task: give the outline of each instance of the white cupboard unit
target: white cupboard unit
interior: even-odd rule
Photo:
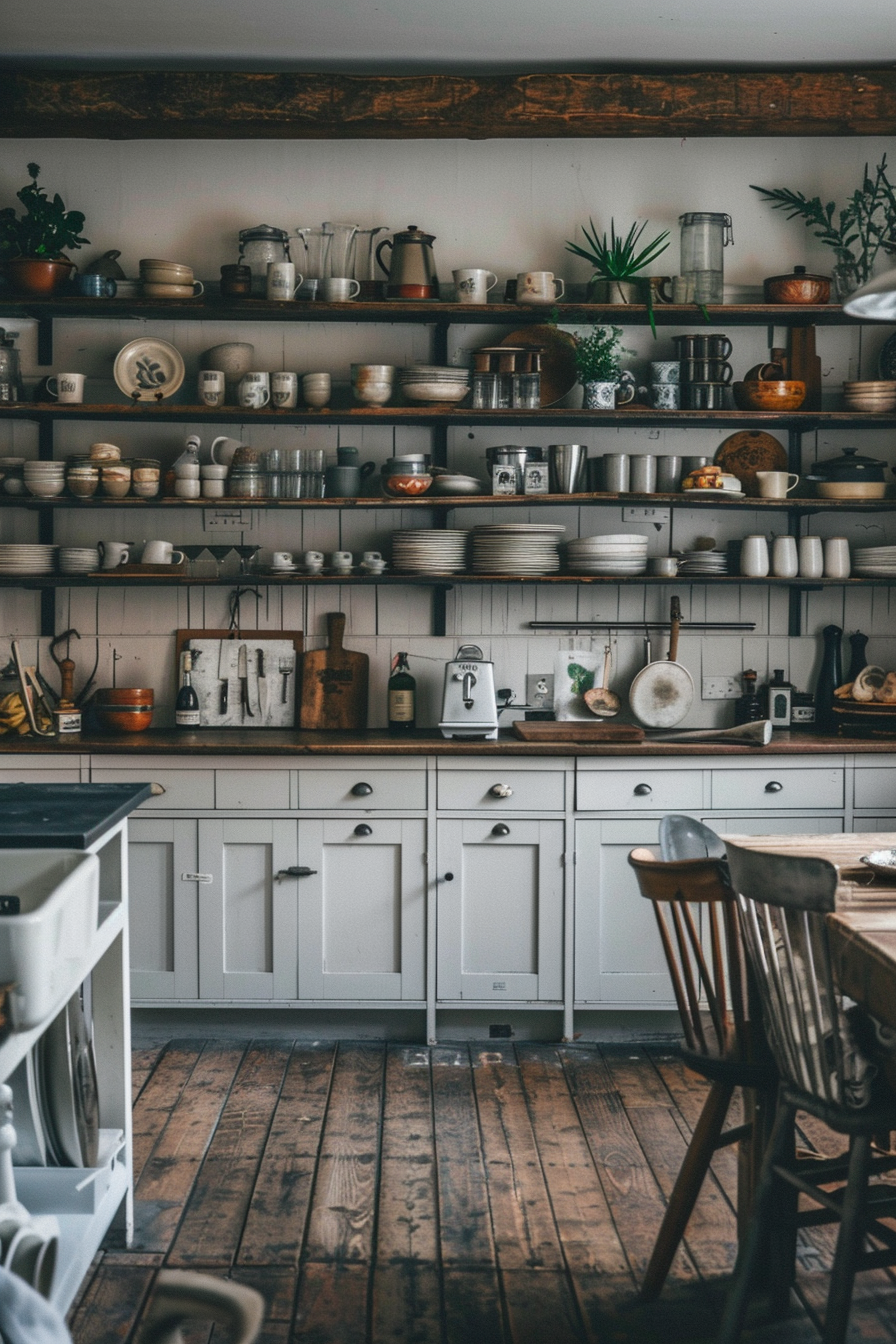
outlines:
[[[134,999],[159,1001],[198,998],[198,823],[191,819],[152,818],[136,817],[131,822],[129,836],[131,863],[131,988]]]
[[[437,996],[438,1002],[561,1002],[563,995],[564,868],[564,826],[561,820],[495,819],[491,816],[438,821],[437,846],[438,865]]]

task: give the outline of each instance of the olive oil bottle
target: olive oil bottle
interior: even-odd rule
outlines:
[[[388,683],[388,725],[390,733],[403,734],[414,732],[416,724],[416,681],[410,672],[407,652],[398,652],[392,664],[391,674]]]

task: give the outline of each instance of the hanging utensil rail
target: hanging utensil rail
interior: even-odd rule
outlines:
[[[671,624],[670,620],[630,621],[620,621],[610,619],[602,621],[528,621],[528,628],[535,630],[592,630],[596,631],[617,630],[629,630],[642,632],[648,630],[670,630]],[[751,632],[756,629],[755,622],[684,622],[680,623],[680,631],[697,631],[718,630]]]

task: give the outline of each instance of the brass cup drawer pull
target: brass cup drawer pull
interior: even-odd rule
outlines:
[[[509,798],[513,796],[513,790],[511,786],[501,783],[495,783],[489,790],[489,794],[496,798]]]
[[[510,835],[510,828],[506,824],[500,823],[494,826],[491,831],[492,836],[500,838],[505,837]]]
[[[370,796],[373,792],[373,788],[369,783],[363,782],[357,782],[351,789],[351,795],[358,797],[365,797]]]
[[[782,792],[784,787],[782,783],[773,779],[765,785],[765,792],[771,794],[776,794]]]
[[[636,796],[649,796],[653,792],[651,785],[644,783],[640,783],[635,786],[633,791]]]

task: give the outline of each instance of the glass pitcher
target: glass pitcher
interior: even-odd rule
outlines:
[[[301,241],[304,248],[304,260],[297,266],[304,279],[297,293],[299,299],[316,299],[319,281],[329,276],[329,252],[333,236],[328,225],[318,228],[297,228],[296,235]]]
[[[681,232],[681,254],[680,269],[682,278],[689,281],[688,290],[693,289],[693,302],[700,304],[723,304],[723,248],[733,242],[732,219],[726,214],[707,212],[689,212],[679,217]]]
[[[332,237],[329,253],[329,277],[352,278],[354,270],[355,240],[359,226],[352,224],[330,222],[324,221],[322,228],[330,232]]]

